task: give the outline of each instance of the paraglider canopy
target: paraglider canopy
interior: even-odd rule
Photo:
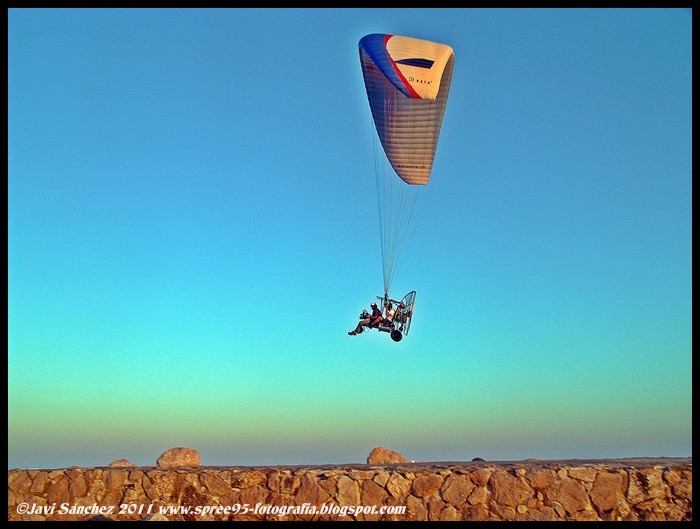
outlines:
[[[376,129],[387,157],[398,176],[408,184],[426,184],[430,177],[453,71],[454,53],[450,46],[416,38],[386,34],[370,34],[362,38],[359,43],[360,59],[368,98]]]

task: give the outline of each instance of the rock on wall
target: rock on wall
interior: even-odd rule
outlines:
[[[8,520],[295,520],[677,520],[692,520],[692,458],[642,459],[586,461],[581,460],[557,461],[409,463],[325,466],[271,467],[134,467],[124,460],[110,467],[33,470],[18,469],[8,470]]]

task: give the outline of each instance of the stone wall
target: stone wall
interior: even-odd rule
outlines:
[[[692,458],[643,459],[495,462],[488,461],[279,467],[107,467],[46,470],[8,469],[8,520],[366,520],[692,520]]]

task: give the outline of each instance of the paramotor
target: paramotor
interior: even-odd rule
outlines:
[[[384,284],[384,295],[377,298],[388,301],[393,276],[402,257],[407,237],[414,234],[419,218],[418,202],[431,177],[435,155],[452,77],[454,58],[453,49],[448,45],[410,37],[388,34],[368,34],[359,40],[359,55],[366,90],[376,135],[382,147],[383,154],[375,147],[375,170]],[[416,291],[412,291],[402,301],[410,300],[410,313],[405,313],[406,320],[402,325],[388,330],[395,341],[399,341],[402,333],[408,334]]]

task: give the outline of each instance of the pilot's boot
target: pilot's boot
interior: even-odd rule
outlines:
[[[351,335],[356,335],[357,333],[357,332],[353,330],[354,331],[349,331],[348,334]]]

